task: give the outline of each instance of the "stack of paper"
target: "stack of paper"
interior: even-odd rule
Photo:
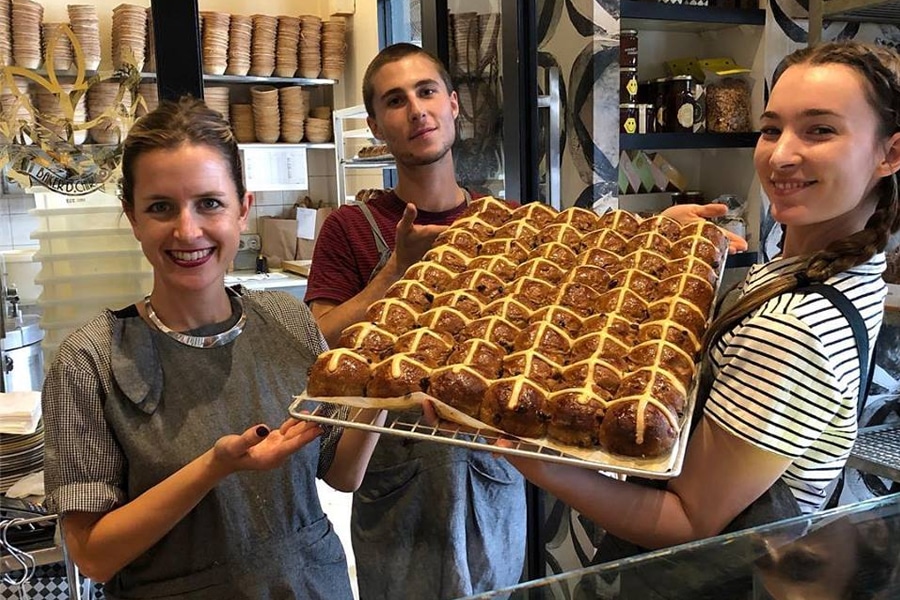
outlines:
[[[41,418],[41,393],[37,391],[16,392],[0,393],[0,433],[9,434],[29,434],[34,433]]]

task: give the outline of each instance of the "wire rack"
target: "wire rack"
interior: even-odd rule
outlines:
[[[892,423],[860,429],[847,465],[862,471],[868,472],[900,482],[900,424]]]
[[[335,426],[351,428],[463,447],[500,454],[506,454],[621,474],[659,479],[665,479],[677,476],[680,472],[688,435],[680,435],[671,455],[660,459],[646,459],[605,456],[599,459],[591,459],[577,456],[539,442],[520,439],[488,428],[477,428],[442,420],[436,424],[428,424],[417,410],[404,410],[398,413],[390,412],[384,425],[375,424],[376,415],[367,416],[363,408],[350,407],[347,419],[331,417],[332,409],[326,409],[314,399],[298,396],[289,409],[290,414],[297,419]],[[504,439],[508,445],[497,446],[499,439]]]

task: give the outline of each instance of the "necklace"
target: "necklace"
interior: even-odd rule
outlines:
[[[226,331],[210,336],[193,336],[172,330],[161,321],[156,314],[150,302],[150,295],[145,296],[144,305],[148,317],[155,327],[168,336],[182,344],[192,347],[205,349],[224,345],[229,343],[240,335],[246,322],[246,316],[240,296],[226,288],[232,296],[236,298],[241,312],[240,316],[235,324]]]

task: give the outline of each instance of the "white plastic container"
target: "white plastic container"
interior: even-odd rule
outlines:
[[[41,290],[34,282],[41,268],[41,264],[35,261],[36,248],[30,249],[19,249],[0,252],[0,269],[5,265],[6,281],[8,285],[17,287],[21,305],[32,305],[36,302]]]
[[[66,300],[48,299],[43,294],[39,297],[37,305],[41,308],[42,321],[57,322],[78,322],[85,323],[106,308],[117,309],[123,308],[141,299],[141,294],[130,294],[106,297],[101,299],[70,299]]]
[[[73,196],[47,191],[41,192],[34,192],[35,206],[37,210],[56,209],[73,209],[91,207],[116,207],[121,209],[121,202],[115,194],[98,191],[83,195]]]
[[[37,218],[39,227],[37,231],[50,232],[73,232],[77,231],[92,232],[98,229],[123,229],[131,233],[130,223],[119,206],[97,206],[95,207],[61,208],[55,209],[36,209],[29,212]]]
[[[50,344],[57,347],[65,338],[78,328],[85,324],[81,321],[53,322],[42,318],[41,323],[41,327],[44,332],[43,344]]]
[[[50,367],[59,349],[59,343],[51,343],[47,341],[46,337],[41,343],[41,347],[45,368],[46,369]]]
[[[96,252],[48,254],[41,252],[35,253],[35,259],[40,261],[40,269],[39,276],[44,279],[73,276],[108,274],[126,274],[151,273],[153,269],[140,249],[123,251],[102,251]]]
[[[139,250],[140,246],[130,229],[111,228],[86,231],[34,231],[30,237],[39,241],[41,254],[72,254],[102,251],[118,251]]]
[[[108,298],[132,294],[136,296],[142,296],[150,292],[152,288],[153,279],[152,272],[120,273],[55,277],[46,277],[39,275],[36,280],[37,284],[43,287],[42,298],[55,300],[70,299]]]

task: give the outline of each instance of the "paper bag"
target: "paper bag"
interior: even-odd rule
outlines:
[[[271,217],[261,217],[258,221],[261,240],[261,253],[267,260],[269,268],[280,268],[283,260],[296,260],[298,251],[297,222],[293,219],[282,219]]]

